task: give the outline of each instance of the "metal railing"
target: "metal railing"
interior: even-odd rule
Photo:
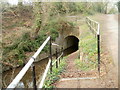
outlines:
[[[95,33],[95,37],[97,37],[97,52],[98,66],[98,71],[100,76],[100,24],[97,22],[93,20],[88,17],[86,19],[86,24],[87,22],[88,26],[92,32],[94,35]]]
[[[47,65],[44,73],[43,74],[42,80],[41,81],[39,85],[38,84],[38,88],[42,89],[41,88],[43,87],[45,79],[49,70],[50,66],[50,65],[52,61],[49,59],[49,61]]]
[[[57,58],[58,54],[57,49],[56,47],[56,59],[52,64],[52,45],[60,46],[56,44],[53,44],[51,41],[51,37],[49,36],[40,47],[36,52],[30,59],[27,63],[18,74],[15,78],[9,85],[6,90],[9,90],[10,88],[10,90],[15,88],[16,86],[17,88],[17,85],[26,73],[31,66],[32,68],[32,70],[33,74],[32,72],[33,82],[33,86],[34,90],[38,90],[36,89],[39,88],[41,89],[43,87],[45,79],[46,79],[47,74],[50,68],[50,73],[52,73],[52,68],[56,62],[56,68],[58,68],[58,64],[60,64],[60,59],[63,55],[63,47],[61,51],[62,51],[61,55],[58,57]],[[34,64],[33,64],[37,57],[46,45],[48,42],[49,40],[50,44],[49,45],[50,49],[49,47],[49,52],[50,54],[48,63],[44,72],[41,80],[39,85],[37,87],[36,82],[35,68]]]
[[[90,28],[91,31],[96,35],[100,35],[100,24],[97,22],[93,20],[88,17],[87,16],[86,21],[87,23]]]
[[[35,90],[37,88],[36,84],[35,71],[35,65],[34,67],[33,63],[37,57],[46,45],[48,42],[49,40],[50,42],[50,57],[51,61],[50,59],[49,64],[50,65],[52,66],[52,57],[51,44],[51,37],[49,36],[40,47],[30,59],[27,63],[18,74],[15,78],[9,85],[7,88],[7,90],[9,90],[10,88],[10,90],[15,88],[20,81],[26,73],[31,66],[32,66],[33,74],[33,86]]]
[[[60,63],[60,58],[62,57],[63,59],[63,48],[62,46],[61,53],[59,56],[58,58],[58,56],[57,47],[56,50],[56,58],[54,62],[52,63],[52,62],[50,59],[43,74],[42,80],[41,81],[39,85],[38,84],[38,88],[42,89],[47,76],[49,69],[52,68],[56,63],[56,68],[58,68]],[[53,45],[60,46],[56,44],[55,44],[51,44]],[[53,64],[51,66],[50,63],[51,63]],[[49,72],[52,73],[52,72],[53,71]]]

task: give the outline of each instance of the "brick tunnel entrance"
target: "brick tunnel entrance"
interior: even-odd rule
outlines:
[[[66,54],[69,54],[78,50],[79,46],[79,39],[77,37],[73,36],[69,36],[65,38],[64,46],[66,49],[65,50]]]

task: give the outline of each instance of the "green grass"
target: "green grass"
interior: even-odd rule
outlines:
[[[59,76],[64,70],[65,72],[66,59],[66,57],[65,57],[62,59],[61,60],[60,64],[58,68],[55,67],[55,64],[52,69],[53,69],[53,71],[51,75],[50,72],[47,76],[45,83],[43,88],[47,88],[51,89],[55,87],[53,85],[60,77]]]
[[[88,31],[85,37],[81,39],[81,41],[80,41],[80,47],[81,48],[83,53],[87,54],[90,57],[94,56],[97,53],[97,43],[96,43],[97,42],[95,36],[91,34],[88,34]],[[88,35],[87,34],[88,34]]]
[[[80,38],[79,47],[81,53],[83,53],[83,57],[82,55],[83,59],[82,57],[83,60],[79,60],[82,58],[79,59],[76,59],[75,62],[78,68],[83,71],[86,71],[95,69],[97,66],[97,39],[94,34],[90,31],[86,25],[84,25],[80,28],[82,28],[82,33]]]
[[[79,69],[83,71],[87,71],[95,69],[97,67],[97,63],[91,60],[87,61],[81,61],[80,59],[76,59],[75,61],[78,69]]]

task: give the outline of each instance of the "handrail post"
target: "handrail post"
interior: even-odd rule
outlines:
[[[98,70],[100,76],[100,36],[101,35],[97,34],[97,47],[98,51],[97,49],[98,53]]]
[[[60,57],[59,59],[59,66],[60,64]]]
[[[99,77],[100,75],[100,27],[99,23],[88,18],[87,17],[88,21],[89,23],[90,21],[90,25],[87,26],[90,26],[90,30],[92,25],[95,29],[96,31],[97,29],[96,33],[97,31],[97,35],[95,32],[95,37],[97,37],[97,57],[98,63],[98,67]],[[86,19],[86,21],[87,21],[87,20]],[[88,24],[88,23],[87,22],[87,24]]]
[[[99,25],[95,23],[95,29],[96,31],[98,28],[96,26]],[[95,35],[95,39],[97,37],[96,33]]]
[[[63,53],[62,58],[63,59],[64,52],[63,51],[63,46],[61,49],[61,53]]]
[[[91,29],[91,21],[89,19],[90,31]]]
[[[33,63],[32,68],[32,74],[33,84],[34,90],[37,90],[36,82],[36,78],[35,69],[35,65]]]
[[[50,66],[50,73],[52,73],[52,46],[51,35],[50,38],[50,49],[49,47],[50,53],[50,57],[51,61]]]
[[[56,49],[56,61],[57,59],[56,64],[56,68],[58,68],[58,59],[57,61],[58,56],[57,47]]]

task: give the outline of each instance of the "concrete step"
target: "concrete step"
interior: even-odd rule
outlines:
[[[73,80],[77,80],[90,79],[96,79],[100,77],[82,77],[80,78],[63,78],[59,80],[62,81],[66,81]]]

